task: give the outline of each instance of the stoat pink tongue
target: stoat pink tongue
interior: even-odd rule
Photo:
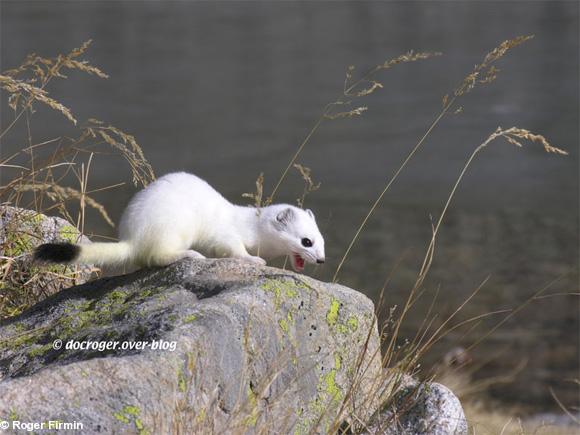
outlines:
[[[293,255],[295,269],[298,271],[302,271],[304,269],[305,261],[299,254],[295,253]]]

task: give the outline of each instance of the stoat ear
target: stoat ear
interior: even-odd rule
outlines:
[[[286,208],[277,214],[276,219],[276,224],[281,228],[285,227],[291,222],[294,220],[295,216],[294,210],[290,208]]]
[[[305,210],[310,217],[316,222],[316,220],[314,214],[311,209],[307,209]]]

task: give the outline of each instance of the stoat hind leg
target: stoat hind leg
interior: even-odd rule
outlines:
[[[137,241],[136,246],[137,258],[138,266],[144,267],[166,266],[184,258],[190,258],[201,259],[206,258],[200,253],[190,249],[191,243],[179,233],[174,230],[170,230],[166,227],[152,226],[149,230],[148,234]]]
[[[185,258],[190,258],[201,259],[206,258],[200,253],[190,249],[189,243],[174,234],[159,232],[154,239],[147,241],[149,242],[143,251],[150,254],[143,257],[143,262],[148,266],[165,266]]]

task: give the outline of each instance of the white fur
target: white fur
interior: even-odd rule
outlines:
[[[287,255],[291,255],[293,268],[299,270],[294,254],[311,263],[325,261],[324,241],[311,211],[284,204],[271,205],[260,209],[238,206],[229,202],[206,182],[195,175],[181,172],[165,175],[152,183],[133,197],[123,214],[119,228],[119,243],[97,243],[81,245],[81,252],[76,262],[118,267],[129,269],[150,266],[163,266],[185,257],[201,258],[207,257],[232,257],[245,259],[260,264],[265,264],[264,260]],[[303,247],[301,240],[308,237],[313,243],[312,247]]]

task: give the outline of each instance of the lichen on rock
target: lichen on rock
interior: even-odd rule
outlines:
[[[129,275],[97,280],[59,292],[23,313],[0,323],[0,417],[16,412],[23,421],[42,421],[53,419],[84,422],[84,432],[193,433],[218,432],[262,433],[268,428],[276,428],[277,433],[326,433],[354,412],[361,421],[370,418],[381,403],[372,398],[370,385],[382,376],[378,331],[372,302],[360,293],[339,285],[325,283],[291,272],[254,265],[235,259],[207,260],[186,259],[165,268],[142,270]],[[69,347],[67,343],[110,342],[149,343],[149,347],[81,350]],[[176,343],[172,350],[151,347],[154,342]],[[364,402],[367,408],[354,410],[351,404]],[[54,340],[62,340],[63,347],[53,348]]]
[[[65,220],[57,217],[49,217],[34,211],[8,206],[0,206],[0,264],[3,270],[8,270],[0,282],[0,288],[4,297],[4,304],[0,304],[0,318],[17,314],[27,307],[58,291],[76,284],[80,284],[90,279],[93,275],[93,269],[89,266],[46,265],[40,266],[32,263],[32,252],[36,246],[43,243],[54,242],[90,243],[89,239],[81,235],[77,229]]]

